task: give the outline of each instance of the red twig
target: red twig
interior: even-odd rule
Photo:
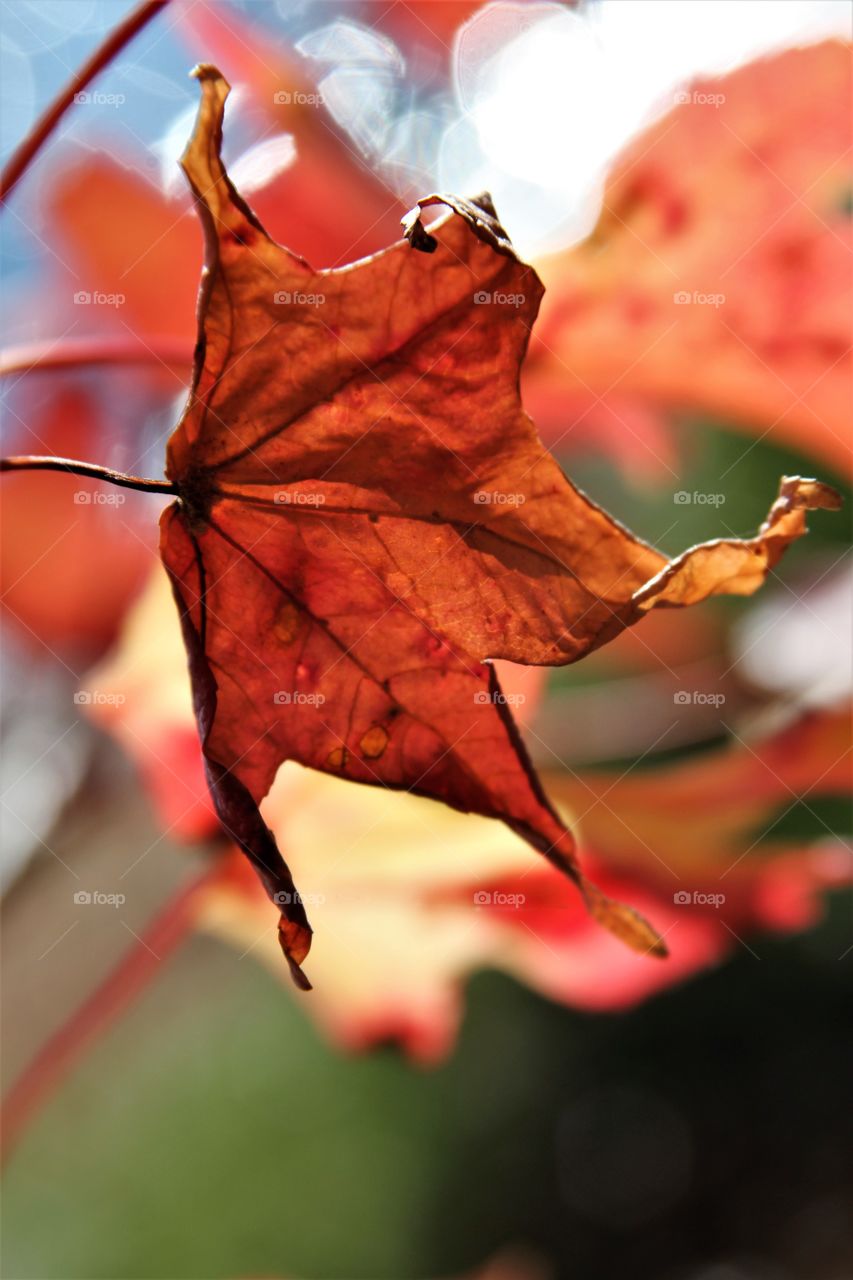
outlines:
[[[152,922],[114,970],[60,1028],[45,1043],[10,1090],[3,1104],[4,1153],[7,1157],[32,1116],[71,1071],[85,1051],[159,971],[162,961],[182,943],[192,923],[191,903],[200,885],[215,873],[213,869],[183,888]],[[169,1],[148,0],[137,7],[94,53],[44,113],[9,160],[0,177],[0,203],[8,197],[76,97]],[[172,484],[128,476],[103,467],[60,458],[18,457],[0,460],[0,470],[37,469],[65,471],[106,480],[120,486],[154,492],[175,493]]]
[[[37,342],[16,344],[0,350],[0,377],[14,374],[116,365],[164,366],[171,370],[188,372],[192,364],[192,345],[177,339],[153,339],[151,343],[122,338],[44,340]]]
[[[130,13],[75,75],[59,96],[50,105],[8,161],[0,178],[0,202],[4,202],[52,132],[78,93],[82,91],[168,2],[168,0],[147,0]]]
[[[90,1046],[130,1004],[133,1000],[160,971],[162,963],[185,940],[193,921],[192,903],[198,889],[218,874],[218,864],[182,888],[149,924],[138,940],[121,959],[115,969],[48,1039],[25,1069],[7,1094],[2,1107],[4,1159],[8,1157],[33,1116],[63,1082]]]

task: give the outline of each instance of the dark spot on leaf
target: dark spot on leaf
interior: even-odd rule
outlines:
[[[229,230],[226,235],[226,238],[233,243],[245,246],[252,244],[255,238],[255,231],[247,224],[241,227]]]

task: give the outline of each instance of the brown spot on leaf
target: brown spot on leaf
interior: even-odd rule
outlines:
[[[347,747],[340,746],[333,749],[327,757],[326,763],[330,769],[345,770],[349,757],[349,753]]]
[[[296,637],[300,628],[300,617],[298,609],[292,602],[285,600],[280,606],[272,629],[275,636],[282,644],[291,644]]]
[[[373,725],[362,737],[359,745],[363,755],[370,759],[376,759],[382,755],[387,745],[389,739],[387,731],[380,725]]]
[[[256,234],[252,228],[246,223],[225,232],[225,237],[232,243],[242,246],[250,246],[256,238]]]

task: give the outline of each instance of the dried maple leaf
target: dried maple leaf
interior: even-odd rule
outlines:
[[[283,760],[292,760],[351,779],[437,798],[459,809],[501,818],[578,885],[593,915],[635,949],[664,953],[658,935],[631,909],[609,901],[579,872],[571,835],[547,800],[527,756],[488,659],[544,664],[569,663],[615,636],[655,605],[685,605],[719,592],[750,593],[805,525],[805,508],[837,505],[837,495],[815,481],[788,479],[756,539],[707,543],[670,562],[613,521],[571,485],[539,441],[518,397],[519,369],[543,289],[534,270],[517,259],[485,196],[473,204],[450,196],[425,198],[454,210],[426,231],[416,209],[407,221],[407,240],[348,268],[319,272],[272,241],[227,178],[219,154],[227,83],[213,66],[200,66],[202,102],[182,164],[196,198],[207,241],[195,374],[188,406],[169,443],[167,472],[181,499],[163,515],[161,549],[181,614],[209,783],[219,816],[282,909],[279,937],[297,983],[312,935],[303,906],[258,806]]]

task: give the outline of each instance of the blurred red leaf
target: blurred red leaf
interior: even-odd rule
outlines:
[[[123,166],[101,152],[85,152],[59,176],[50,191],[50,213],[58,235],[71,253],[79,278],[84,279],[91,291],[122,295],[125,300],[116,318],[118,331],[126,334],[128,328],[150,347],[162,340],[186,339],[188,356],[191,349],[197,279],[195,264],[199,243],[197,226],[185,201],[171,201],[139,172]],[[163,280],[169,281],[170,306],[163,306]]]
[[[279,938],[298,982],[311,939],[305,911],[258,807],[285,759],[355,780],[430,795],[463,810],[501,818],[576,883],[594,916],[639,951],[659,950],[658,937],[637,914],[608,900],[584,879],[576,863],[572,837],[548,803],[529,762],[488,658],[552,665],[573,661],[610,639],[657,605],[686,605],[722,592],[750,594],[805,525],[806,508],[837,505],[837,495],[813,481],[787,480],[758,538],[705,543],[671,562],[624,530],[571,486],[539,441],[518,397],[518,372],[543,289],[533,270],[517,259],[485,196],[473,204],[446,195],[420,202],[449,204],[454,211],[426,232],[415,209],[403,243],[343,270],[319,272],[273,242],[228,179],[219,156],[227,84],[212,66],[198,68],[203,102],[183,162],[205,229],[206,255],[194,386],[187,409],[170,442],[167,471],[181,498],[162,520],[162,550],[181,614],[208,777],[218,814],[282,909]]]
[[[548,291],[525,379],[525,398],[548,440],[556,434],[570,443],[576,430],[566,410],[566,397],[637,400],[641,405],[691,409],[764,434],[824,460],[846,475],[849,465],[849,265],[851,246],[849,176],[851,65],[847,46],[831,41],[762,58],[721,77],[691,85],[684,101],[630,144],[608,178],[599,225],[585,242],[540,264]],[[660,446],[645,450],[651,464]]]
[[[64,655],[75,654],[92,661],[114,638],[123,613],[150,573],[154,549],[145,502],[138,494],[104,493],[103,486],[75,475],[20,472],[4,484],[0,533],[0,572],[4,583],[3,608],[26,642],[37,641]],[[15,414],[14,435],[17,446],[27,451],[47,451],[64,456],[85,456],[114,440],[114,424],[106,423],[102,400],[82,387],[68,385],[30,402],[26,425]]]
[[[383,9],[380,20],[382,28],[394,36],[405,49],[420,45],[435,51],[438,55],[446,58],[456,32],[482,6],[483,0],[443,0],[443,4],[437,5],[431,0],[395,0]]]

